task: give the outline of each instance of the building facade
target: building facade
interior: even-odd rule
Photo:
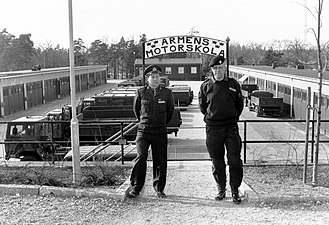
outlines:
[[[150,58],[145,60],[145,68],[150,65],[156,64],[160,66],[162,71],[162,75],[168,76],[169,80],[185,80],[196,81],[203,80],[204,76],[202,69],[202,58]],[[142,59],[135,59],[135,76],[142,75],[143,73],[143,67]]]

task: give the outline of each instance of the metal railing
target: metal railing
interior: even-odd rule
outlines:
[[[81,160],[89,159],[93,156],[100,152],[100,150],[104,149],[103,146],[107,146],[112,144],[121,145],[121,154],[120,159],[124,165],[125,153],[125,145],[131,145],[135,141],[127,141],[125,138],[125,125],[130,125],[138,121],[124,120],[109,120],[95,121],[89,120],[91,121],[84,121],[83,124],[112,126],[113,125],[120,125],[120,131],[116,132],[115,138],[109,138],[104,141],[95,141],[95,150],[90,151],[87,155],[81,156]],[[244,158],[243,157],[244,164],[247,160],[247,144],[268,143],[305,143],[306,139],[286,139],[282,138],[278,139],[248,139],[248,124],[255,123],[305,123],[306,120],[295,119],[265,120],[257,120],[245,119],[239,121],[239,125],[243,123],[243,127],[240,126],[240,132],[243,132],[242,139],[242,147]],[[66,141],[54,140],[53,136],[49,136],[49,139],[44,141],[36,140],[12,141],[14,140],[1,140],[0,144],[13,144],[17,143],[24,144],[50,144],[54,146],[57,145],[66,145],[69,143]],[[312,152],[314,147],[315,139],[315,126],[316,120],[310,120],[311,126],[310,125],[311,133],[309,143],[311,144]],[[197,127],[172,127],[170,128],[187,129],[205,129],[205,126]],[[42,123],[48,123],[52,124],[57,123],[69,123],[66,121],[42,121]],[[320,143],[329,143],[329,138],[327,139],[320,139]],[[0,121],[0,125],[5,126],[3,125],[12,121]],[[329,122],[329,120],[322,120],[321,123]],[[80,143],[85,144],[85,141],[80,141]],[[89,145],[93,142],[87,141]],[[28,124],[31,124],[31,122],[24,122]],[[107,160],[111,159],[111,157],[107,157]],[[7,129],[2,127],[5,131]],[[55,155],[55,149],[53,153]],[[6,135],[6,132],[3,133]]]
[[[285,123],[283,122],[292,123],[306,123],[306,120],[296,119],[291,119],[269,120],[255,120],[247,119],[245,120],[240,120],[239,123],[243,123],[243,134],[242,141],[244,157],[243,159],[244,163],[246,163],[247,153],[247,144],[264,143],[305,143],[306,141],[306,137],[303,139],[272,139],[252,140],[248,140],[247,137],[247,124],[250,123],[265,123],[263,122],[270,123]],[[311,160],[313,163],[313,155],[315,140],[315,126],[316,120],[308,120],[311,124],[310,129],[312,129],[311,132],[311,136],[309,140],[308,141],[311,145]],[[329,143],[329,137],[327,140],[323,139],[319,139],[321,143]],[[329,122],[329,120],[322,120],[321,123]]]

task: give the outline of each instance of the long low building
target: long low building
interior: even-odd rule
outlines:
[[[265,90],[271,92],[276,97],[283,98],[284,104],[284,113],[293,118],[306,119],[307,101],[307,90],[310,86],[311,94],[311,108],[318,108],[318,102],[319,80],[317,77],[317,71],[311,70],[301,70],[293,68],[279,68],[251,66],[249,67],[243,66],[230,66],[230,76],[243,83],[258,84],[260,90]],[[329,75],[328,71],[324,71],[322,86],[321,118],[324,120],[329,120],[329,79],[328,81]],[[323,123],[322,127],[325,133],[329,128],[329,123]],[[316,114],[314,110],[311,110],[311,119],[316,119]]]
[[[59,68],[43,69],[39,71],[24,71],[4,72],[0,73],[0,117],[6,116],[16,112],[28,109],[37,105],[44,104],[70,95],[70,67]],[[107,78],[107,67],[104,65],[95,65],[91,66],[83,66],[75,68],[75,74],[76,92],[83,91],[105,83]]]

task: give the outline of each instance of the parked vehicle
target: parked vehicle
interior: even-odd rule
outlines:
[[[173,85],[168,87],[172,92],[174,96],[175,106],[180,108],[182,110],[186,110],[189,104],[190,105],[192,103],[194,95],[192,89],[191,91],[191,87],[187,85]]]
[[[255,90],[258,90],[259,88],[257,84],[242,84],[241,87],[241,91],[244,98],[245,106],[247,107],[251,97],[251,93]]]
[[[139,83],[139,81],[129,80],[125,80],[127,81],[123,81],[118,84],[118,87],[128,87],[137,86],[141,85]]]
[[[259,116],[267,115],[276,116],[281,116],[283,108],[283,98],[274,98],[272,93],[270,92],[258,90],[254,90],[251,94],[251,96],[249,104],[249,110],[251,111],[255,111],[258,117]]]
[[[128,87],[139,86],[143,86],[143,76],[140,75],[127,80],[123,81],[118,84],[118,87]],[[160,78],[160,82],[166,87],[170,85],[170,82],[168,76],[161,76]]]
[[[8,122],[5,141],[5,155],[6,159],[13,158],[18,158],[22,160],[29,161],[51,160],[55,158],[60,161],[67,153],[70,149],[71,130],[70,129],[70,121],[72,117],[72,109],[71,105],[65,105],[60,109],[56,109],[48,112],[46,116],[26,116],[19,119]],[[121,91],[114,89],[96,95],[91,98],[82,99],[77,108],[77,118],[79,122],[79,136],[80,146],[91,145],[95,146],[104,145],[112,145],[119,144],[121,137],[121,128],[123,128],[123,139],[130,141],[135,141],[137,130],[137,120],[132,109],[133,101],[136,91]],[[169,123],[167,129],[168,134],[175,133],[176,136],[182,121],[179,109],[175,109],[173,117]],[[106,120],[118,121],[118,123],[108,123]],[[131,121],[123,124],[119,121]]]

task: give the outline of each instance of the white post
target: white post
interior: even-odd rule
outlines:
[[[70,77],[71,99],[72,110],[71,129],[71,146],[73,154],[72,160],[73,166],[73,183],[76,185],[80,185],[81,181],[81,174],[80,160],[79,137],[79,124],[76,115],[76,103],[75,82],[74,59],[74,51],[73,32],[73,28],[72,5],[72,0],[68,0],[69,6],[69,26],[70,48],[69,54],[70,58]]]
[[[294,99],[294,87],[292,84],[290,87],[291,91],[290,92],[290,116],[292,119],[293,115],[293,111],[294,107],[293,109]]]

